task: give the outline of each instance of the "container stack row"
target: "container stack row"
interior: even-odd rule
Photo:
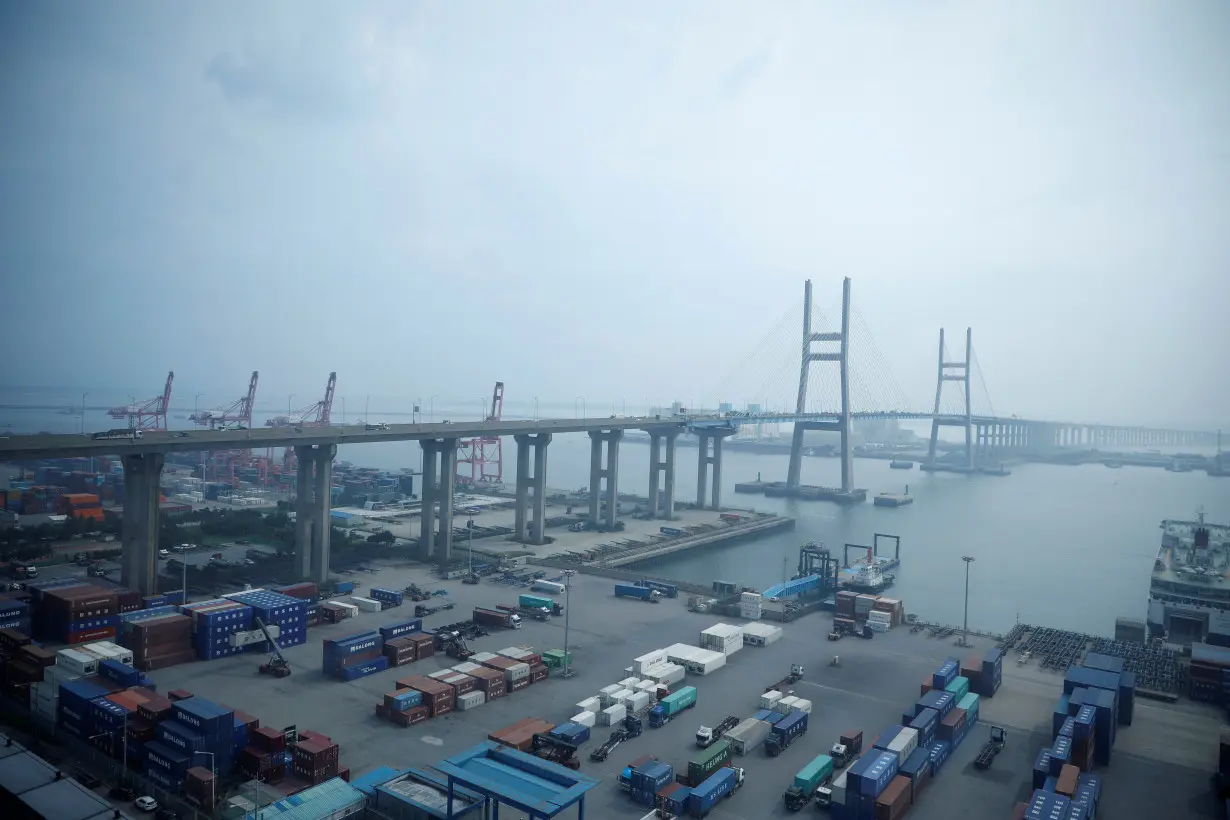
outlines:
[[[34,644],[28,634],[12,628],[0,629],[0,691],[7,697],[22,704],[33,705],[33,689],[43,681],[46,669],[55,664],[55,652]]]

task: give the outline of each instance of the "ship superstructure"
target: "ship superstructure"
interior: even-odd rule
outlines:
[[[1162,540],[1152,573],[1147,621],[1151,638],[1163,637],[1168,643],[1183,645],[1202,642],[1230,647],[1230,526],[1206,522],[1203,512],[1194,521],[1166,520],[1162,522]]]

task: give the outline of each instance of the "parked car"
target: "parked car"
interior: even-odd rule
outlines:
[[[137,798],[134,805],[140,810],[147,812],[154,812],[158,810],[159,806],[156,800],[151,796],[146,795]]]
[[[73,773],[73,777],[88,789],[95,789],[102,785],[102,781],[82,769],[76,769]]]
[[[135,790],[128,786],[117,786],[111,788],[108,793],[109,797],[114,800],[127,802],[137,799],[137,794]]]

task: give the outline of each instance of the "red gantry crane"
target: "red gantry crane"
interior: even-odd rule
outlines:
[[[202,426],[207,426],[211,429],[251,429],[252,415],[256,390],[258,382],[258,372],[253,370],[246,395],[229,406],[194,413],[190,418],[193,423]]]
[[[168,374],[163,394],[142,402],[109,409],[108,414],[112,419],[125,419],[131,429],[151,431],[168,429],[167,414],[174,376],[173,371]]]
[[[499,436],[491,436],[460,440],[458,446],[456,479],[464,486],[473,487],[477,485],[502,482],[502,455],[501,440]],[[494,387],[490,413],[484,421],[497,422],[501,420],[504,389],[504,382],[496,382]]]
[[[288,416],[279,416],[267,421],[265,425],[276,428],[293,427],[328,427],[331,423],[331,410],[335,394],[336,372],[330,372],[323,400],[299,410]],[[288,476],[293,474],[297,467],[293,447],[286,447],[283,452],[282,463],[282,474]],[[273,463],[272,450],[266,454],[269,463]]]

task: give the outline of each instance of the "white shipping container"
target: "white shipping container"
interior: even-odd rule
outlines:
[[[242,647],[263,642],[266,640],[260,629],[233,633],[229,636],[230,647]],[[270,624],[265,627],[269,632],[270,636],[275,639],[280,636],[280,626],[277,624]]]
[[[799,698],[791,695],[788,695],[781,698],[778,702],[775,710],[784,714],[789,714],[793,709]]]
[[[596,725],[597,719],[597,711],[585,710],[570,718],[570,722],[592,728]]]
[[[645,673],[646,678],[654,680],[661,684],[669,686],[684,680],[686,672],[685,668],[679,664],[671,663],[664,663],[646,670]]]
[[[627,706],[634,694],[634,690],[625,688],[621,690],[613,695],[613,702]]]
[[[640,682],[641,678],[636,676],[631,676],[619,681],[619,684],[626,689],[632,689]]]
[[[744,606],[740,606],[740,617],[747,620],[754,621],[759,621],[763,616],[763,610],[759,607],[751,608]]]
[[[327,602],[341,608],[347,613],[346,617],[350,618],[357,617],[359,611],[359,607],[353,604],[334,600]]]
[[[99,660],[97,656],[72,649],[58,650],[56,657],[56,666],[63,667],[71,673],[84,676],[97,674]]]
[[[452,670],[463,674],[470,675],[476,670],[485,668],[479,664],[471,662],[464,662],[451,667]]]
[[[743,628],[735,625],[723,623],[718,623],[702,632],[702,636],[706,635],[710,635],[723,641],[732,638],[736,637],[741,640]]]
[[[724,736],[731,741],[735,754],[746,755],[762,744],[771,732],[772,724],[752,718],[747,718]]]
[[[597,697],[590,697],[576,704],[576,707],[581,711],[595,713],[601,710],[601,699]]]
[[[706,651],[699,647],[683,644],[676,644],[667,648],[667,659],[671,662],[687,667],[687,663],[700,653]]]
[[[759,703],[759,708],[772,710],[776,708],[783,696],[781,692],[777,690],[771,690],[761,695]]]
[[[740,603],[749,603],[757,605],[761,603],[763,597],[760,593],[750,592],[743,592],[740,596]]]
[[[601,711],[599,721],[600,725],[609,726],[615,725],[624,720],[628,714],[625,706],[621,704],[616,704],[606,708]]]
[[[350,602],[360,610],[367,612],[378,612],[382,610],[382,603],[369,598],[356,596],[351,596]]]
[[[888,745],[888,751],[896,753],[898,757],[898,765],[903,764],[908,757],[918,748],[918,730],[911,728],[903,728],[898,734]]]
[[[635,691],[648,693],[651,697],[655,696],[659,685],[655,680],[642,680],[634,687]]]
[[[706,650],[702,650],[684,665],[686,670],[690,673],[702,675],[710,674],[725,665],[726,657],[723,653]]]
[[[510,681],[517,681],[530,675],[530,668],[528,664],[522,663],[517,663],[507,669],[506,674]]]
[[[878,610],[869,611],[867,618],[868,622],[882,622],[888,624],[892,624],[892,617],[891,613],[883,612]]]
[[[58,686],[59,684],[84,677],[81,673],[75,672],[67,667],[55,665],[44,669],[44,681]]]
[[[643,676],[644,669],[659,664],[668,659],[667,650],[661,649],[656,649],[641,656],[634,659],[632,669],[632,674]]]
[[[779,640],[782,636],[783,632],[780,627],[761,623],[746,624],[743,637],[745,645],[766,646]]]
[[[480,690],[474,690],[465,694],[456,696],[456,708],[462,711],[472,709],[485,703],[486,697],[485,693]]]
[[[792,711],[800,711],[809,714],[812,712],[813,706],[812,701],[798,697],[792,707]]]
[[[890,631],[891,625],[887,623],[876,621],[869,621],[866,622],[869,628],[871,628],[874,632],[883,633]]]
[[[599,695],[600,701],[603,707],[608,707],[616,701],[615,695],[623,690],[623,687],[617,684],[613,684],[600,690]]]
[[[652,702],[652,698],[650,694],[646,692],[640,691],[635,693],[628,699],[626,704],[630,712],[636,713],[648,708]]]
[[[102,641],[91,645],[104,647],[112,653],[111,657],[126,665],[133,665],[134,654],[131,650],[127,648],[110,641]]]

